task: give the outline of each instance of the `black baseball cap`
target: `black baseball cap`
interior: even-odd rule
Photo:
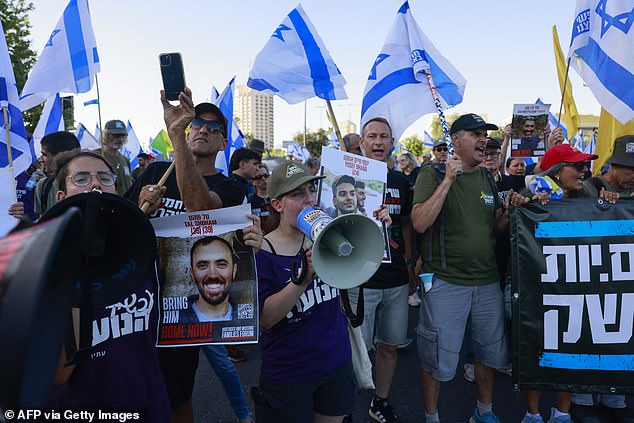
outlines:
[[[634,167],[634,135],[627,135],[615,139],[614,152],[612,156],[609,161],[610,164],[613,164],[628,167]]]
[[[472,130],[482,128],[489,130],[495,130],[499,129],[497,125],[485,122],[483,118],[476,114],[471,113],[460,116],[457,120],[453,122],[450,130],[450,134],[453,134],[461,130]]]
[[[227,134],[227,127],[228,123],[227,119],[221,111],[217,106],[211,103],[201,103],[195,106],[195,114],[197,118],[199,115],[206,112],[211,113],[217,117],[220,122],[224,125],[223,134],[226,138]]]
[[[501,148],[501,145],[499,141],[490,137],[487,137],[486,149],[487,148]]]

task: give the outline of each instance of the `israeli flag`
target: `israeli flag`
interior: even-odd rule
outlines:
[[[424,147],[427,148],[433,148],[434,142],[434,141],[430,134],[425,131],[424,132]]]
[[[101,147],[99,142],[85,127],[82,123],[79,123],[76,129],[75,134],[79,141],[81,149],[85,149],[92,150],[97,149]]]
[[[29,76],[20,96],[20,103],[24,111],[38,105],[56,93],[84,93],[91,90],[93,82],[93,76],[100,71],[100,66],[96,43],[92,27],[87,0],[71,0],[50,36]]]
[[[316,96],[325,100],[348,99],[344,87],[346,81],[331,56],[314,26],[299,4],[295,9],[291,11],[273,33],[263,48],[256,57],[248,78],[247,85],[251,88],[281,97],[289,104],[295,104]]]
[[[306,147],[302,146],[297,143],[292,143],[287,146],[287,155],[297,160],[304,162],[309,158],[310,158],[310,154]]]
[[[328,136],[329,144],[328,142],[328,147],[332,147],[338,149],[340,149],[340,143],[337,137],[336,132],[332,126],[328,132],[327,131]]]
[[[623,124],[634,118],[634,50],[634,31],[631,31],[634,20],[634,0],[578,0],[573,24],[571,40],[568,57],[572,57],[571,64],[591,90],[601,106]]]
[[[137,156],[143,151],[140,143],[129,120],[128,119],[127,126],[127,142],[121,147],[120,152],[129,160],[131,169],[135,169],[138,165],[138,161]]]
[[[228,121],[227,134],[228,144],[224,151],[219,153],[216,157],[216,169],[227,176],[229,175],[229,168],[230,158],[234,151],[245,146],[246,144],[244,136],[233,118],[233,94],[235,82],[235,75],[219,96],[218,91],[212,86],[212,102],[219,107],[221,111]]]
[[[416,120],[425,114],[437,112],[424,70],[429,68],[438,92],[442,109],[457,105],[462,102],[466,81],[462,75],[440,53],[426,36],[414,19],[406,0],[399,10],[382,49],[372,67],[366,84],[361,113],[361,127],[370,119],[381,116],[389,121],[395,141],[399,140],[405,130]]]
[[[0,22],[0,30],[2,30],[0,37],[0,168],[10,170],[14,173],[8,176],[9,180],[14,180],[14,176],[18,175],[27,169],[36,158],[32,155],[27,138],[25,127],[19,103],[19,99],[15,79],[2,24]],[[6,129],[8,125],[9,131],[9,142],[11,149],[11,157],[13,161],[13,170],[9,166],[9,159],[7,151],[7,136]],[[3,109],[7,108],[8,122],[5,119]],[[13,182],[12,195],[15,199],[15,184]],[[1,211],[6,211],[6,208]]]
[[[32,144],[35,156],[36,157],[41,157],[41,141],[44,136],[51,133],[65,130],[64,123],[62,105],[59,93],[56,93],[53,97],[49,98],[46,102],[39,120],[32,137]]]
[[[94,136],[98,141],[99,143],[100,141],[101,133],[101,129],[98,122],[95,125],[95,129]],[[101,147],[101,145],[100,144],[97,148]]]

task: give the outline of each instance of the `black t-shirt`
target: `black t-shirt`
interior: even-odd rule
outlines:
[[[215,192],[219,196],[223,203],[223,207],[229,207],[242,204],[246,194],[244,186],[220,173],[210,176],[204,176],[205,181],[210,190]],[[178,187],[176,180],[176,174],[174,170],[164,185],[167,189],[160,207],[148,217],[152,218],[175,215],[186,212]],[[134,202],[138,203],[139,194],[142,187],[149,184],[157,184],[169,166],[170,162],[156,162],[149,165],[124,196]]]
[[[413,190],[414,184],[415,186],[416,181],[421,169],[420,167],[417,167],[408,175],[403,174],[408,180],[410,186]]]
[[[501,282],[503,284],[506,276],[508,264],[510,259],[510,239],[509,234],[504,234],[500,235],[496,235],[495,255]],[[523,175],[500,175],[501,179],[496,183],[500,200],[500,204],[503,204],[506,197],[512,188],[515,192],[519,192],[525,188],[525,180]]]
[[[388,172],[387,179],[387,184],[384,204],[386,204],[392,220],[392,224],[388,229],[388,234],[391,240],[390,249],[392,262],[382,264],[372,278],[363,286],[367,288],[378,289],[384,289],[396,287],[408,284],[408,274],[406,264],[404,257],[404,240],[401,227],[403,217],[409,217],[412,205],[410,186],[407,178],[402,174],[393,170]]]

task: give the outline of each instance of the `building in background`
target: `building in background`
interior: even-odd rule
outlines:
[[[344,136],[347,134],[352,133],[358,133],[357,130],[357,125],[353,122],[349,120],[343,120],[345,121],[338,122],[340,129],[341,135]]]
[[[245,85],[238,85],[235,90],[234,97],[234,117],[241,130],[245,135],[248,133],[254,138],[264,141],[266,149],[274,149],[274,104],[272,95],[251,89]]]

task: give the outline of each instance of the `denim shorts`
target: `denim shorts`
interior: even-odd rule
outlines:
[[[364,319],[361,329],[366,347],[369,352],[377,341],[387,345],[400,345],[404,343],[407,336],[408,314],[408,284],[397,287],[384,289],[375,289],[363,288],[364,304]],[[350,302],[355,312],[358,299],[358,288],[348,290]]]
[[[506,368],[508,364],[508,347],[505,335],[502,292],[497,281],[482,286],[465,286],[453,284],[436,277],[433,287],[423,296],[419,314],[419,322],[416,328],[418,353],[422,369],[431,373],[436,380],[449,381],[454,377],[460,356],[460,352],[468,320],[470,320],[473,352],[476,361],[486,366],[494,368]]]

